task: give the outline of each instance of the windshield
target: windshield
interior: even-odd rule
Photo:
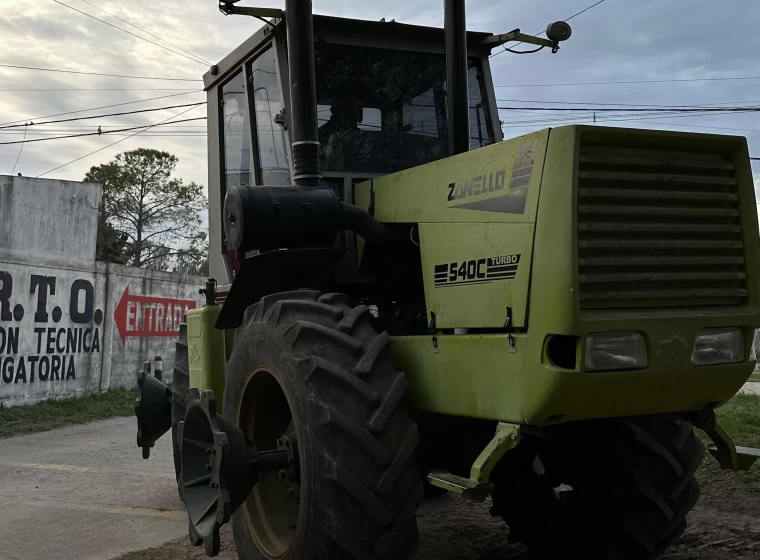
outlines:
[[[321,164],[325,171],[356,171],[376,173],[389,173],[443,158],[448,155],[448,135],[446,115],[446,71],[444,55],[341,45],[316,42],[316,57],[317,95]],[[484,98],[482,81],[477,60],[471,58],[469,74],[470,112],[470,146],[475,148],[494,143],[490,114]]]

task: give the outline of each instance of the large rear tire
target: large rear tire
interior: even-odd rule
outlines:
[[[577,423],[557,427],[546,440],[525,440],[515,451],[514,455],[494,472],[493,514],[503,517],[510,529],[510,540],[527,546],[531,559],[582,558],[589,560],[649,560],[659,557],[686,529],[686,517],[699,498],[699,487],[694,476],[704,456],[704,446],[694,433],[689,423],[659,416],[631,418]]]
[[[265,297],[247,310],[228,363],[223,413],[251,438],[259,450],[275,449],[282,434],[296,442],[300,473],[283,478],[276,473],[263,474],[244,504],[232,515],[233,533],[240,559],[399,560],[414,558],[419,544],[415,513],[423,495],[413,456],[420,436],[403,403],[407,378],[393,367],[388,350],[390,339],[386,332],[378,335],[371,326],[369,310],[364,306],[352,308],[345,296],[307,291],[294,291]]]

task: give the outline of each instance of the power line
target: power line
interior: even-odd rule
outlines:
[[[599,0],[599,1],[592,5],[574,14],[564,21],[568,21],[586,12],[604,2],[606,0]]]
[[[692,128],[696,128],[718,130],[738,131],[743,132],[753,132],[760,133],[760,129],[733,128],[729,127],[720,127],[690,124],[672,123],[666,123],[641,119],[627,119],[626,122],[644,122],[647,124],[654,124],[671,127],[674,126],[678,126]],[[516,126],[513,128],[525,128],[533,125],[526,125],[524,126]],[[760,158],[749,158],[755,160],[760,160]]]
[[[633,104],[597,103],[599,105],[622,105],[630,107],[650,107],[659,108],[667,110],[673,110],[687,108],[708,108],[701,104],[684,105],[672,106]],[[503,102],[510,101],[523,103],[549,103],[562,104],[591,105],[597,102],[569,102],[565,101],[527,100],[516,100],[496,100]],[[508,124],[515,125],[524,123],[539,124],[545,123],[549,125],[555,124],[559,122],[577,122],[572,116],[570,120],[557,121],[556,119],[546,122],[546,119],[540,119],[524,121],[509,121]],[[758,100],[738,100],[740,101],[720,102],[712,103],[713,106],[724,105],[729,105],[741,103],[760,103]],[[537,114],[539,112],[523,111],[522,107],[517,110],[510,111],[510,115],[513,116],[517,113]],[[552,111],[541,111],[548,118]],[[601,120],[605,119],[604,114],[598,118]],[[737,113],[749,111],[738,110]],[[704,116],[710,116],[710,115],[704,112]],[[635,113],[629,113],[631,117]]]
[[[166,133],[144,133],[141,138],[147,138],[151,137],[158,138],[202,138],[206,139],[207,135],[206,133],[191,133],[171,132]],[[129,134],[125,133],[114,133],[110,136],[117,137],[122,137],[129,136]]]
[[[187,91],[187,88],[39,88],[37,89],[0,89],[1,92],[64,92],[69,91],[73,92],[92,91]]]
[[[647,124],[656,124],[664,126],[678,126],[694,128],[699,128],[717,130],[724,130],[746,132],[756,132],[760,133],[760,129],[730,128],[732,127],[720,127],[700,125],[687,124],[673,123],[664,123],[653,121],[647,121]],[[630,122],[645,122],[643,121],[637,121],[633,120]],[[756,158],[750,158],[753,159],[758,159]]]
[[[123,132],[141,129],[148,129],[164,124],[160,122],[152,125],[144,125],[118,129],[111,131],[101,131],[89,133],[83,133],[60,136],[40,138],[25,141],[27,143],[40,142],[45,141],[75,138],[93,136],[99,136],[107,134]],[[175,121],[171,124],[178,123],[202,120],[206,120],[206,117],[197,117],[199,118],[186,119],[179,121]],[[12,141],[8,142],[0,142],[0,145],[10,145],[23,143],[23,141]]]
[[[614,115],[606,116],[602,115],[593,120],[593,117],[586,116],[582,117],[570,117],[562,119],[547,120],[543,119],[514,121],[505,123],[506,126],[517,128],[524,127],[539,126],[552,126],[581,123],[623,122],[630,121],[640,121],[656,119],[687,118],[717,116],[717,114],[706,113],[708,114],[663,114],[652,117],[643,117],[635,114],[619,115],[622,117],[632,117],[630,118],[610,118]]]
[[[740,114],[751,113],[760,111],[760,107],[754,106],[738,106],[736,107],[688,107],[654,108],[650,109],[640,108],[625,109],[617,108],[551,108],[539,107],[518,108],[522,112],[529,113],[533,111],[542,113],[540,118],[536,119],[503,121],[505,125],[516,127],[523,124],[540,126],[544,125],[569,124],[582,121],[591,122],[589,118],[580,116],[593,112],[593,122],[615,120],[635,120],[639,118],[639,113],[656,115],[648,118],[681,118],[691,116],[712,116],[722,114]],[[548,117],[556,111],[566,111],[570,113],[576,113],[557,119]],[[635,117],[634,119],[609,119],[610,113],[619,113],[618,116]]]
[[[63,6],[116,29],[142,40],[185,58],[206,66],[208,64],[198,59],[187,55],[145,38],[120,27],[114,25],[108,22],[62,2],[59,0],[52,0],[55,2]]]
[[[88,75],[108,77],[128,78],[133,79],[155,80],[172,81],[201,82],[203,80],[195,79],[170,78],[128,75],[126,75],[80,71],[76,71],[60,69],[44,68],[5,64],[0,64],[0,67],[6,68],[30,70],[83,75]]]
[[[576,13],[565,19],[564,21],[569,21],[576,17],[597,6],[604,2],[606,0],[599,0],[599,1]],[[505,46],[503,46],[503,50],[493,54],[488,57],[492,58],[504,52],[509,52],[509,49]],[[539,36],[546,33],[546,28],[538,33],[534,34],[535,36]],[[524,44],[524,41],[514,45],[514,47]]]
[[[48,134],[51,132],[65,132],[65,133],[96,129],[100,126],[103,130],[113,128],[118,128],[132,123],[123,123],[121,124],[107,124],[75,125],[67,125],[52,128],[44,127],[37,130],[31,130],[28,134]],[[187,125],[175,127],[179,129],[206,129],[205,125]],[[14,130],[0,129],[0,133],[5,134],[20,134],[20,131]]]
[[[0,123],[1,126],[23,122],[25,121],[23,120],[32,121],[39,119],[49,118],[84,112],[134,104],[186,95],[193,93],[203,93],[199,90],[197,91],[187,91],[184,93],[174,94],[127,102],[79,110],[60,113],[36,117],[31,119],[22,119]]]
[[[659,83],[675,83],[690,82],[713,81],[746,80],[759,80],[760,76],[737,76],[733,77],[709,78],[674,79],[652,80],[609,81],[605,82],[583,82],[561,83],[537,84],[501,85],[495,85],[494,88],[542,87],[569,86],[604,85],[619,85],[623,84],[627,85],[636,84]]]
[[[190,136],[197,135],[206,135],[207,133],[204,127],[190,130],[182,129],[177,130],[173,128],[165,131],[163,130],[167,126],[162,126],[160,131],[156,130],[155,134],[167,134],[186,135]],[[52,131],[45,134],[39,132],[34,135],[40,137],[40,136],[51,137],[66,134],[76,135],[86,131],[75,130],[71,131]],[[111,130],[102,130],[102,134],[117,134],[123,129],[113,129]],[[11,134],[6,132],[0,134],[0,138],[4,135],[9,136],[14,136]],[[136,129],[147,125],[136,125],[131,128]],[[31,131],[29,135],[30,137],[33,133]]]
[[[99,6],[93,4],[87,0],[79,0],[89,5],[130,26],[173,47],[182,52],[211,67],[211,63],[196,55],[179,47],[152,33],[134,24],[111,13]]]
[[[61,119],[39,123],[31,122],[29,126],[36,126],[84,120],[114,116],[120,116],[152,112],[176,108],[193,107],[206,104],[205,100],[204,102],[193,103],[146,109],[139,110],[89,116]],[[12,128],[16,128],[27,125],[16,124],[11,125],[0,126],[0,130]]]
[[[84,155],[80,157],[58,166],[35,177],[38,178],[43,177],[43,176],[53,172],[100,152],[140,134],[149,130],[155,126],[161,125],[194,109],[195,108],[190,108],[166,119],[144,130],[139,131],[127,137],[112,143],[106,146]]]
[[[582,118],[577,118],[571,117],[561,120],[552,120],[548,121],[544,119],[515,121],[505,123],[505,125],[514,128],[549,126],[592,122],[591,118],[587,116]],[[626,122],[630,121],[639,122],[662,118],[670,119],[673,118],[685,118],[717,116],[722,113],[672,114],[663,114],[652,117],[642,117],[631,114],[621,116],[629,116],[634,118],[605,118],[605,116],[598,117],[595,121],[604,122]],[[737,112],[733,114],[741,114],[741,112]],[[683,125],[687,127],[693,125]],[[755,111],[745,111],[748,112],[757,112]]]
[[[708,107],[688,108],[684,107],[680,108],[620,108],[598,107],[570,108],[546,107],[497,107],[498,110],[540,111],[569,112],[598,112],[602,113],[619,112],[647,112],[651,113],[662,112],[691,112],[695,113],[700,112],[747,112],[760,111],[760,107],[738,107]]]
[[[500,103],[514,102],[521,103],[539,103],[554,104],[577,105],[587,105],[614,106],[638,107],[672,108],[695,107],[699,107],[706,106],[703,104],[668,105],[650,104],[636,104],[614,103],[604,103],[595,101],[591,102],[558,101],[550,100],[535,100],[513,99],[495,99]],[[714,106],[721,105],[733,105],[741,103],[760,103],[760,100],[738,100],[740,101],[720,102],[710,103]]]
[[[200,130],[185,131],[187,130],[170,130],[166,132],[147,133],[142,136],[178,136],[189,137],[202,136],[204,137],[208,134],[204,131]],[[39,136],[43,134],[74,134],[78,131],[57,131],[45,133],[35,133],[31,131],[27,134],[27,138],[35,135]],[[114,131],[103,131],[103,134],[113,134],[116,136],[121,136],[121,133]],[[16,135],[21,133],[14,133],[4,132],[0,134],[0,138],[4,135]]]

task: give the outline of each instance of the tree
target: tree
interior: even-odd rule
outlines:
[[[198,235],[198,243],[181,254],[172,255],[170,248],[164,248],[158,251],[158,256],[146,266],[155,270],[195,275],[208,276],[209,272],[208,244],[205,232]]]
[[[205,246],[206,233],[200,229],[200,212],[208,207],[201,185],[194,183],[186,183],[172,176],[179,161],[175,156],[163,151],[142,148],[117,155],[112,162],[92,168],[86,177],[86,181],[100,183],[104,189],[101,215],[102,227],[98,228],[105,244],[108,224],[124,236],[128,263],[134,266],[169,270],[192,263],[200,265],[204,256],[199,249]]]
[[[131,255],[127,243],[127,235],[123,232],[116,229],[111,223],[114,200],[114,192],[118,188],[116,181],[118,174],[118,167],[112,163],[90,168],[90,172],[86,174],[85,182],[96,183],[101,185],[102,194],[98,217],[96,251],[96,260],[121,264],[128,264]]]
[[[194,254],[188,254],[179,256],[176,261],[176,265],[173,270],[175,272],[204,276],[209,277],[209,271],[208,243],[204,238],[204,242],[198,246]]]
[[[97,261],[109,262],[119,264],[127,264],[131,257],[131,253],[128,243],[128,238],[126,234],[116,229],[108,222],[99,220],[97,237],[96,256]]]

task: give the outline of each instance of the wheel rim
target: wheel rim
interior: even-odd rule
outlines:
[[[282,558],[290,550],[296,534],[300,510],[300,500],[296,497],[300,492],[300,480],[292,481],[281,479],[278,472],[260,474],[258,482],[242,507],[248,529],[260,551],[270,558]],[[255,444],[259,451],[277,450],[277,440],[283,435],[293,431],[293,420],[290,406],[280,385],[267,368],[257,368],[250,375],[238,407],[237,415],[238,425]]]

